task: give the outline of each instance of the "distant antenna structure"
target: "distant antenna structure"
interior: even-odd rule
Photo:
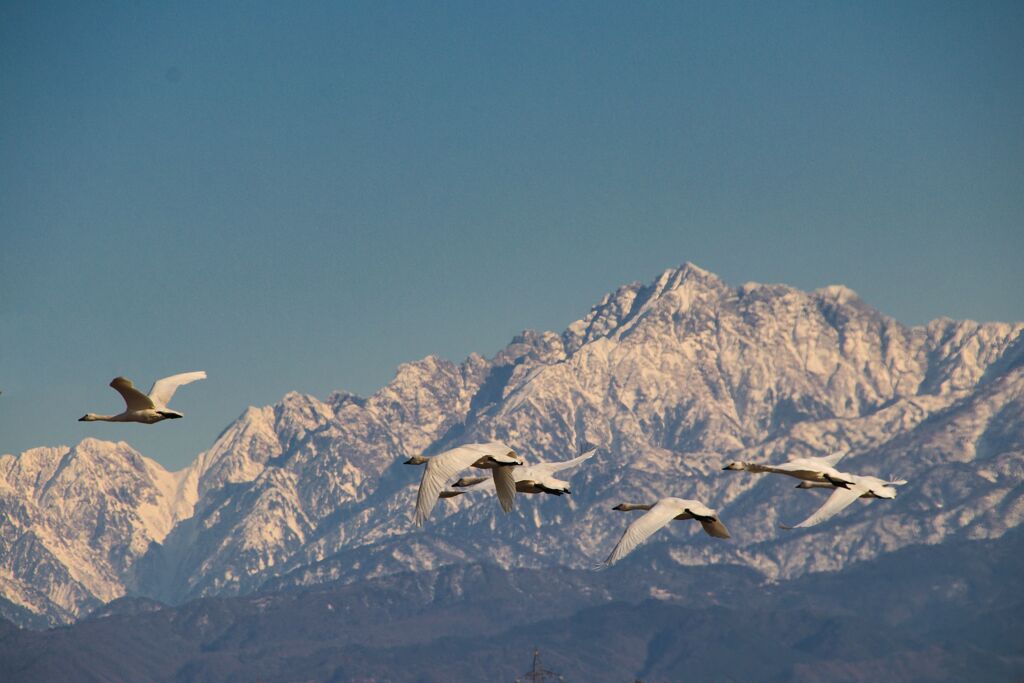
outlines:
[[[515,683],[541,683],[547,681],[564,681],[564,677],[560,674],[543,668],[538,648],[534,647],[532,669],[520,678],[515,679]]]

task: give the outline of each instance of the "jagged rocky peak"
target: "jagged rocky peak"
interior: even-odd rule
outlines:
[[[187,470],[170,473],[123,442],[114,443],[89,437],[73,447],[34,449],[17,458],[5,455],[0,466],[8,491],[0,490],[0,539],[11,539],[12,543],[0,540],[0,582],[8,599],[59,620],[64,612],[74,615],[95,605],[96,600],[109,600],[124,594],[123,576],[154,541],[161,541],[179,521],[191,515],[195,496],[188,491]]]
[[[335,412],[332,406],[311,395],[293,391],[288,393],[274,406],[275,428],[279,440],[287,449],[287,444],[302,440],[307,434],[320,428],[335,417]]]
[[[593,307],[586,317],[571,324],[563,334],[566,349],[571,353],[582,345],[600,338],[621,336],[631,328],[633,323],[652,310],[683,312],[695,305],[713,304],[733,291],[717,276],[688,262],[677,268],[668,269],[648,285],[636,282],[624,286],[605,296],[599,304]]]
[[[340,411],[348,405],[354,405],[358,407],[364,407],[367,398],[350,392],[341,390],[335,390],[328,395],[326,402],[333,408],[336,413]]]
[[[198,493],[200,497],[229,483],[250,481],[262,471],[268,461],[279,456],[283,450],[276,429],[276,411],[274,406],[256,407],[250,406],[220,435],[211,448],[201,454],[193,465],[198,482]]]
[[[845,305],[862,303],[860,296],[853,290],[843,285],[833,284],[817,289],[812,293],[824,301]]]
[[[519,364],[526,360],[537,363],[550,364],[564,360],[566,356],[565,346],[562,337],[550,331],[528,330],[523,331],[514,337],[508,345],[497,353],[492,361],[492,366],[496,368]]]

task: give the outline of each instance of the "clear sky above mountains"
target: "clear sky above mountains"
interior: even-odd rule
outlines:
[[[1019,3],[500,3],[392,4],[370,3],[104,5],[5,2],[0,14],[0,453],[76,441],[87,435],[128,442],[172,468],[184,465],[248,404],[267,404],[293,388],[323,396],[336,387],[367,394],[389,379],[397,363],[435,353],[457,360],[475,350],[490,355],[522,328],[561,329],[620,283],[651,280],[664,269],[689,260],[731,282],[783,282],[807,289],[842,282],[887,314],[914,325],[939,316],[993,320],[1024,319],[1024,6]],[[153,426],[77,423],[85,411],[116,412],[120,398],[105,384],[120,373],[147,387],[156,376],[205,368],[210,379],[182,389],[173,402],[188,418]]]

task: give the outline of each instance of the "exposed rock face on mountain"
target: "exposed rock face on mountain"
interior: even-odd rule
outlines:
[[[189,470],[171,474],[126,444],[87,439],[74,448],[35,448],[17,456],[0,456],[0,591],[9,602],[45,617],[52,623],[72,620],[90,608],[124,594],[124,577],[154,541],[162,541],[177,522],[190,516],[196,499],[194,479]],[[11,610],[0,607],[6,615]]]
[[[778,285],[732,286],[690,264],[665,272],[651,284],[622,286],[561,334],[525,332],[490,360],[474,355],[458,365],[433,357],[400,366],[394,380],[368,399],[338,392],[323,400],[292,393],[273,407],[248,409],[189,469],[171,476],[127,447],[88,440],[74,449],[38,449],[0,460],[2,593],[8,600],[61,623],[126,592],[169,602],[329,580],[353,581],[405,570],[434,569],[450,563],[491,562],[503,567],[587,566],[608,552],[629,518],[608,508],[624,500],[640,502],[667,495],[698,498],[719,509],[734,536],[728,543],[696,535],[695,525],[678,525],[660,533],[677,538],[672,561],[684,565],[742,564],[773,580],[838,568],[913,544],[936,544],[950,537],[997,538],[1024,520],[1024,325],[937,320],[924,327],[905,327],[865,304],[850,290],[836,286],[809,293]],[[490,438],[504,439],[532,461],[565,459],[594,444],[599,454],[572,475],[572,497],[517,497],[517,510],[506,517],[486,494],[474,493],[439,503],[427,527],[418,530],[408,520],[422,470],[400,464],[408,455]],[[795,455],[820,455],[848,450],[842,470],[910,479],[896,500],[858,503],[827,524],[804,531],[780,531],[779,522],[797,522],[820,504],[825,491],[795,491],[790,479],[720,471],[730,460],[779,461]],[[65,460],[82,462],[71,485],[57,474]]]

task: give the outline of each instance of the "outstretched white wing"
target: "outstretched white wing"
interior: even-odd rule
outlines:
[[[820,508],[802,522],[793,526],[780,525],[785,529],[805,528],[819,524],[829,519],[850,505],[862,495],[868,492],[868,487],[860,484],[852,484],[847,488],[837,488]]]
[[[846,450],[837,452],[817,458],[819,460],[824,461],[829,467],[834,467],[847,455],[849,451]]]
[[[676,516],[683,512],[683,508],[677,501],[662,499],[643,515],[628,526],[624,533],[603,564],[609,566],[623,558],[654,533],[663,527]]]
[[[514,476],[512,470],[516,468],[511,466],[492,468],[492,474],[494,485],[497,491],[499,501],[504,512],[509,513],[514,507],[514,501],[516,490],[516,485]]]
[[[533,471],[542,473],[545,475],[551,475],[563,470],[575,467],[589,459],[596,453],[597,448],[588,451],[575,458],[569,460],[557,462],[545,462],[525,466]]]
[[[127,411],[132,412],[152,409],[155,407],[153,402],[150,397],[144,394],[135,387],[131,381],[123,377],[116,377],[111,382],[109,386],[115,389],[122,397],[125,400]]]
[[[415,514],[415,521],[417,525],[421,525],[428,519],[437,500],[447,481],[460,471],[469,467],[482,456],[479,445],[472,444],[455,448],[428,459],[421,481],[418,493]]]
[[[160,379],[154,383],[149,393],[149,397],[155,405],[166,407],[178,387],[200,380],[207,378],[205,371],[196,371],[194,372],[182,373]]]
[[[453,450],[466,449],[477,453],[479,457],[487,456],[498,457],[502,457],[515,452],[508,445],[503,442],[497,441],[483,443],[465,444]]]

